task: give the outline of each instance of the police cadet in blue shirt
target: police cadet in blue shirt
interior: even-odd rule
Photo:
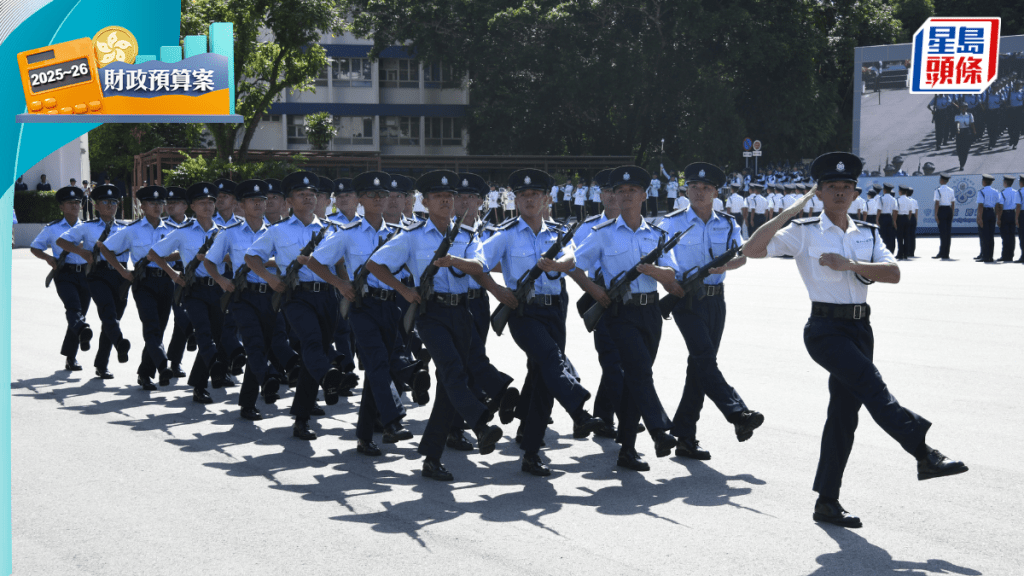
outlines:
[[[224,321],[219,302],[222,292],[202,265],[195,268],[194,280],[187,294],[180,299],[194,330],[198,350],[188,382],[193,389],[193,401],[202,404],[213,403],[207,389],[207,380],[212,379],[214,389],[224,387],[228,369],[218,353]],[[183,275],[172,268],[165,259],[176,252],[180,262],[191,263],[197,256],[199,250],[208,239],[219,232],[221,228],[213,223],[216,189],[211,183],[200,182],[188,187],[187,197],[194,216],[170,232],[150,249],[148,258],[162,268],[176,285],[185,286]],[[219,262],[219,268],[223,269],[223,262]]]
[[[86,260],[77,253],[71,252],[54,276],[54,282],[59,297],[64,305],[68,326],[61,348],[61,355],[66,357],[65,370],[75,371],[82,370],[76,359],[78,350],[88,351],[93,333],[86,321],[90,297],[89,287],[85,274]],[[64,217],[47,224],[30,245],[31,254],[44,260],[55,269],[64,250],[56,243],[63,233],[79,225],[79,216],[85,194],[80,188],[69,186],[58,190],[55,196]],[[44,253],[47,248],[51,249],[53,256]]]
[[[161,219],[167,192],[162,186],[153,185],[140,188],[134,196],[141,202],[142,218],[111,235],[105,241],[96,242],[108,264],[125,279],[133,283],[131,290],[142,325],[145,344],[138,372],[138,384],[146,391],[156,390],[151,379],[159,373],[159,385],[167,386],[174,374],[168,367],[168,360],[163,344],[163,335],[169,318],[173,294],[173,284],[165,272],[155,263],[148,260],[147,256],[152,246],[174,229]],[[129,250],[134,266],[132,272],[128,272],[115,255]]]
[[[996,203],[996,221],[999,227],[1002,245],[1000,262],[1012,262],[1016,246],[1016,224],[1020,201],[1016,190],[1012,188],[1015,177],[1004,174],[1003,181],[1003,190],[999,192],[999,197]]]
[[[994,263],[994,237],[996,222],[995,208],[1000,196],[999,192],[992,187],[995,178],[988,174],[982,174],[983,189],[978,192],[978,200],[976,217],[981,247],[981,254],[975,259],[985,263]]]
[[[105,261],[94,262],[92,252],[97,240],[109,229],[108,236],[125,227],[127,222],[113,219],[119,207],[122,192],[112,185],[99,185],[92,192],[91,197],[95,203],[98,219],[67,229],[56,241],[57,246],[82,257],[85,261],[94,264],[87,278],[89,290],[102,324],[94,363],[97,377],[105,380],[115,377],[107,369],[111,347],[117,350],[119,363],[127,363],[131,343],[123,337],[119,323],[126,307],[126,301],[118,298],[118,292],[123,280]],[[123,265],[129,255],[125,252],[118,256]]]
[[[414,436],[401,425],[404,409],[391,375],[391,361],[400,342],[399,329],[401,318],[394,291],[371,274],[366,281],[359,306],[352,305],[348,317],[366,377],[360,404],[356,429],[357,452],[377,457],[383,453],[373,441],[374,421],[379,413],[384,430],[382,443],[393,444]],[[388,185],[393,179],[386,173],[373,171],[360,174],[350,183],[364,209],[364,217],[354,219],[319,245],[306,264],[311,270],[337,289],[350,302],[357,300],[352,281],[371,253],[400,229],[384,222],[382,217],[383,207],[390,193]],[[339,278],[328,266],[344,261],[345,279]]]
[[[655,248],[667,236],[664,231],[647,223],[640,214],[650,180],[649,174],[637,166],[623,166],[613,170],[608,179],[619,204],[620,216],[592,228],[592,232],[577,248],[575,253],[577,268],[569,275],[601,305],[612,308],[606,313],[609,330],[621,356],[625,383],[618,436],[621,445],[617,465],[637,471],[649,470],[649,465],[640,458],[635,448],[637,425],[641,417],[653,439],[657,457],[669,456],[677,441],[668,431],[671,425],[654,388],[653,367],[661,337],[662,321],[657,304],[658,298],[657,284],[662,283],[669,292],[682,296],[681,288],[675,280],[675,260],[671,253],[662,255],[657,265],[641,265],[637,268],[642,274],[630,284],[630,296],[625,301],[611,302],[603,287],[587,279],[583,271],[601,268],[607,282],[618,274],[638,266],[640,259]]]
[[[228,371],[235,376],[242,374],[246,359],[243,347],[239,339],[237,327],[229,309],[224,316],[222,335],[218,344],[221,358],[228,363]],[[213,217],[213,223],[222,228],[241,220],[235,214],[235,209],[238,203],[238,196],[236,190],[237,184],[233,181],[221,178],[212,182],[216,187],[216,211]],[[233,386],[232,380],[226,380],[224,385]],[[227,277],[231,278],[231,270],[229,269]],[[241,265],[233,263],[233,266]]]
[[[506,287],[497,286],[489,277],[483,277],[484,283],[504,305],[514,310],[508,321],[508,327],[516,343],[525,353],[537,377],[530,393],[530,406],[522,427],[523,471],[540,476],[551,475],[550,470],[539,456],[539,450],[555,398],[572,417],[583,438],[600,428],[605,422],[589,414],[584,405],[590,394],[571,373],[565,354],[566,334],[566,319],[562,311],[561,276],[575,268],[572,242],[565,246],[554,260],[542,257],[564,230],[540,216],[553,180],[542,170],[524,169],[515,171],[509,178],[509,186],[516,195],[516,204],[520,214],[505,225],[482,245],[487,268],[494,268],[500,263]],[[534,282],[531,299],[518,302],[514,294],[519,279],[536,265],[545,272]]]
[[[309,428],[308,420],[314,409],[319,384],[324,388],[326,402],[331,405],[337,404],[342,372],[330,364],[331,342],[337,310],[336,300],[331,293],[330,286],[306,267],[301,267],[298,275],[299,285],[295,287],[291,299],[280,306],[290,326],[300,341],[301,369],[290,413],[296,417],[292,435],[306,441],[316,439],[316,433]],[[269,284],[274,291],[283,292],[285,287],[280,277],[267,270],[265,264],[273,257],[282,274],[306,245],[326,224],[314,215],[318,182],[318,176],[309,172],[294,172],[283,180],[282,187],[288,193],[287,201],[294,213],[291,217],[272,226],[247,249],[245,259],[251,270]]]
[[[495,228],[487,224],[480,216],[480,207],[490,188],[482,177],[471,173],[458,173],[459,183],[456,189],[455,216],[466,215],[463,225],[472,229],[481,242],[485,241],[494,233]],[[489,331],[490,303],[487,293],[474,278],[470,278],[467,304],[473,317],[477,332],[485,345]]]
[[[439,461],[456,413],[470,425],[476,435],[480,454],[489,454],[503,434],[500,427],[487,424],[493,415],[485,404],[471,390],[467,373],[471,355],[484,354],[481,342],[474,339],[473,319],[466,306],[467,275],[483,275],[484,269],[479,240],[465,229],[459,230],[447,255],[433,262],[432,258],[442,240],[454,224],[451,220],[458,174],[444,169],[423,174],[417,182],[417,188],[424,194],[424,205],[429,211],[429,219],[396,236],[373,255],[365,264],[369,272],[410,302],[418,302],[423,312],[416,317],[416,329],[435,363],[438,383],[434,405],[418,449],[419,453],[425,456],[422,476],[448,482],[454,478]],[[433,281],[434,294],[429,301],[423,302],[418,291],[400,282],[391,271],[407,265],[417,286],[424,270],[430,263],[440,267]]]
[[[333,181],[333,193],[335,204],[337,211],[327,217],[340,225],[346,225],[360,218],[357,212],[357,208],[359,203],[357,195],[353,186],[353,178],[341,178]]]
[[[814,489],[819,495],[813,514],[814,520],[853,528],[862,526],[860,519],[849,514],[838,502],[842,478],[853,444],[860,407],[864,406],[878,425],[918,461],[918,479],[922,480],[966,472],[968,468],[961,462],[951,460],[927,445],[924,440],[932,423],[903,406],[892,396],[873,362],[874,338],[869,319],[871,311],[866,302],[867,286],[872,282],[899,283],[900,271],[891,252],[883,246],[876,227],[849,219],[846,213],[856,195],[854,188],[862,164],[856,156],[841,151],[821,155],[812,163],[811,172],[820,187],[814,190],[824,203],[825,209],[821,217],[798,219],[782,230],[782,218],[775,218],[756,232],[744,246],[744,253],[753,259],[786,254],[792,255],[812,301],[810,318],[804,328],[805,345],[813,360],[828,371],[830,398]],[[783,214],[795,213],[811,198],[809,193]]]
[[[696,437],[696,426],[706,396],[712,400],[728,421],[734,425],[737,438],[741,443],[748,440],[765,419],[762,414],[749,410],[735,389],[727,383],[718,366],[717,356],[725,326],[726,308],[724,297],[724,280],[726,271],[735,269],[745,264],[746,258],[738,256],[722,267],[710,270],[712,274],[704,280],[703,295],[689,294],[678,303],[672,313],[675,322],[684,338],[689,353],[685,383],[681,400],[673,420],[672,432],[679,440],[675,455],[702,460],[710,459],[710,453],[701,447]],[[725,179],[725,174],[718,167],[707,163],[699,162],[688,165],[684,170],[689,187],[687,193],[691,207],[666,216],[660,225],[669,235],[695,227],[682,238],[673,251],[678,266],[677,279],[681,280],[742,241],[738,224],[733,216],[713,211],[711,206],[715,190]]]
[[[194,331],[183,305],[172,303],[173,326],[171,339],[167,347],[167,354],[171,370],[178,379],[187,376],[180,366],[186,349],[192,351],[196,350]],[[186,223],[188,219],[186,214],[188,207],[187,191],[183,188],[174,186],[168,186],[165,208],[167,216],[163,219],[173,228]],[[184,264],[180,260],[174,262],[171,267],[180,273],[184,271]]]
[[[320,176],[318,188],[316,214],[326,223],[339,226],[348,224],[361,218],[356,212],[358,202],[351,179],[331,180]],[[355,395],[352,391],[358,384],[358,377],[354,372],[355,368],[353,334],[348,320],[341,317],[339,312],[336,317],[333,339],[335,351],[332,362],[342,373],[341,395],[348,396]],[[340,205],[344,206],[344,211],[340,210],[328,218],[325,211],[329,205],[332,192],[335,196],[336,206]],[[337,303],[337,295],[332,291],[331,295]],[[334,234],[330,230],[327,235]]]

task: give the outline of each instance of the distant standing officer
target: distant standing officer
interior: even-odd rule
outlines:
[[[1016,224],[1020,209],[1020,199],[1017,191],[1012,187],[1015,178],[1011,176],[1003,176],[1004,186],[996,205],[996,216],[999,226],[1002,243],[1001,262],[1013,262],[1016,238]]]
[[[981,254],[978,260],[984,263],[994,263],[994,235],[996,222],[995,207],[999,198],[999,192],[992,187],[995,178],[988,174],[982,174],[983,189],[978,194],[977,214],[976,219],[978,225],[981,248]]]
[[[953,189],[948,186],[950,176],[942,173],[939,177],[939,186],[934,193],[934,217],[940,234],[940,245],[938,254],[932,258],[950,260],[951,232],[955,202],[955,195]]]

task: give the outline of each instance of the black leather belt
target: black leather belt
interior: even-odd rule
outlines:
[[[162,269],[154,267],[146,266],[141,268],[137,267],[133,272],[134,275],[140,272],[143,274],[143,278],[158,278],[166,276],[166,274]]]
[[[296,288],[301,291],[306,291],[316,293],[323,292],[327,292],[330,286],[330,285],[324,282],[300,282]]]
[[[541,295],[536,295],[528,301],[528,304],[546,306],[561,305],[561,295],[549,295],[543,294]]]
[[[634,294],[627,300],[623,301],[623,304],[634,306],[643,306],[655,304],[659,301],[659,295],[657,291],[646,293]]]
[[[870,314],[870,306],[866,304],[833,304],[817,302],[812,302],[812,307],[811,316],[823,318],[855,320],[865,320],[869,318]]]
[[[474,289],[470,288],[465,296],[469,299],[475,299],[483,297],[483,289],[481,288]]]
[[[452,307],[457,306],[465,302],[466,294],[442,293],[435,293],[430,301]]]
[[[216,281],[211,277],[194,277],[194,281],[198,284],[212,287],[217,285]]]
[[[403,284],[409,287],[415,288],[415,283],[414,279],[411,275],[405,277],[401,279],[402,284]]]
[[[724,284],[720,284],[716,285],[704,285],[703,288],[704,295],[710,297],[721,296],[724,292]]]
[[[374,299],[385,301],[389,301],[394,299],[396,295],[395,290],[385,289],[380,289],[367,286],[367,295]]]
[[[84,272],[87,265],[85,264],[68,264],[64,263],[60,268],[60,272],[73,272],[75,273],[80,272]]]
[[[272,291],[267,283],[258,283],[250,282],[248,286],[247,290],[262,294],[267,292]]]

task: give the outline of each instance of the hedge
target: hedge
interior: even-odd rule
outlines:
[[[19,223],[48,223],[62,217],[62,213],[55,198],[56,190],[43,191],[27,190],[25,191],[16,191],[14,198],[14,207]]]

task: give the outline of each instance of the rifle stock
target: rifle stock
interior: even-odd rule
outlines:
[[[193,259],[188,264],[185,268],[182,274],[184,281],[184,285],[176,284],[173,296],[173,302],[176,306],[181,304],[181,300],[190,293],[193,284],[195,279],[196,270],[200,262],[199,256],[205,254],[211,246],[220,230],[215,230],[204,242]]]
[[[433,279],[440,268],[433,263],[448,254],[452,244],[457,236],[468,213],[468,211],[456,220],[450,231],[445,235],[430,261],[421,274],[419,286],[417,290],[420,297],[420,302],[413,302],[403,317],[402,327],[406,334],[411,333],[416,317],[425,313],[425,304],[434,294]]]
[[[87,277],[91,273],[97,260],[101,257],[100,249],[95,244],[91,252],[92,260],[86,264],[85,272]],[[104,230],[96,242],[103,242],[109,235],[114,219],[112,218],[110,222],[107,223]]]
[[[249,284],[247,275],[250,270],[248,264],[243,264],[238,270],[232,283],[235,287],[235,291],[229,292],[225,291],[220,300],[220,306],[222,312],[226,311],[228,304],[232,301],[238,302],[241,292],[247,289]]]
[[[56,275],[64,264],[69,253],[68,251],[63,251],[61,255],[58,259],[55,266],[48,274],[45,280],[45,287],[48,288]]]
[[[685,292],[688,299],[694,297],[699,300],[704,298],[703,281],[710,276],[709,270],[725,265],[741,252],[742,246],[735,246],[701,267],[692,275],[687,272],[683,280],[679,282]],[[668,319],[672,311],[682,298],[669,294],[659,302],[659,310],[664,319]]]
[[[356,271],[353,280],[353,288],[355,295],[355,301],[351,301],[343,297],[339,306],[339,310],[342,318],[347,319],[353,304],[358,308],[362,308],[362,296],[369,274],[369,270],[365,267],[365,260]],[[378,246],[367,256],[367,261],[389,240],[394,236],[395,232],[393,231],[385,238],[379,239]]]

